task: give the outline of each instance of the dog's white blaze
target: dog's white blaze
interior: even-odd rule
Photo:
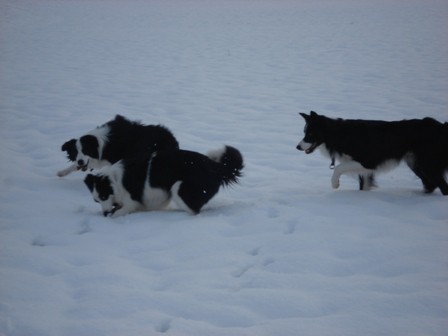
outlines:
[[[89,157],[83,154],[85,153],[82,152],[82,148],[80,139],[77,139],[76,142],[77,155],[75,163],[78,163],[81,159],[86,165],[89,161]]]
[[[110,127],[106,125],[105,125],[94,129],[88,133],[87,134],[87,135],[91,135],[96,137],[98,141],[99,149],[98,147],[99,156],[99,160],[101,160],[104,147],[108,139],[108,135],[110,131]]]
[[[97,190],[94,188],[92,192],[93,199],[100,204],[103,212],[108,212],[112,211],[114,202],[114,198],[113,195],[110,195],[107,200],[101,200]]]

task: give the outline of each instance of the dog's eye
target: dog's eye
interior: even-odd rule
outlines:
[[[106,201],[108,198],[108,196],[100,196],[100,200],[102,201]]]

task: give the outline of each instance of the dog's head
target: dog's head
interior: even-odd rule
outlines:
[[[67,152],[67,156],[69,160],[76,163],[78,169],[85,171],[89,168],[89,161],[92,159],[99,160],[99,142],[96,136],[92,135],[85,135],[78,139],[72,139],[66,142],[62,145],[61,150]]]
[[[103,214],[105,217],[113,215],[116,211],[122,207],[122,205],[116,201],[116,198],[112,182],[109,176],[101,174],[93,175],[95,174],[88,174],[84,180],[85,183],[92,194],[94,201],[101,205]]]
[[[306,154],[310,154],[318,147],[323,143],[324,137],[322,119],[315,111],[311,111],[309,115],[304,113],[299,114],[304,118],[306,123],[304,129],[305,136],[299,143],[296,148],[301,151],[305,151]]]

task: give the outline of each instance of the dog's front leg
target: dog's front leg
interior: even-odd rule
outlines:
[[[341,165],[334,167],[333,174],[333,176],[331,176],[331,186],[335,189],[339,188],[339,178],[340,178],[342,174],[339,169]]]
[[[359,162],[355,161],[349,161],[340,164],[334,168],[334,171],[331,179],[332,187],[335,189],[339,188],[340,184],[340,179],[341,175],[350,173],[361,174],[367,174],[372,173],[372,170],[364,168]]]
[[[112,218],[116,218],[117,217],[126,215],[136,210],[131,208],[124,206],[123,207],[113,212],[110,217]]]
[[[62,177],[63,177],[77,170],[77,164],[75,163],[64,169],[62,170],[57,172],[57,176]]]

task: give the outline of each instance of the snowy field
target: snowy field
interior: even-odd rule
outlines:
[[[448,334],[448,199],[438,191],[424,196],[420,182],[404,165],[378,178],[379,188],[369,192],[358,192],[356,180],[344,176],[339,190],[331,190],[329,160],[317,153],[308,156],[296,150],[304,125],[297,112],[314,110],[327,116],[393,120],[429,116],[448,122],[448,1],[439,0],[282,0],[52,1],[0,0],[0,336],[148,336],[152,335],[287,336],[440,336]],[[182,148],[203,152],[228,144],[241,149],[246,165],[241,185],[221,191],[197,217],[175,210],[138,213],[115,219],[104,218],[82,181],[83,172],[59,179],[55,173],[68,165],[61,144],[113,118],[116,113],[151,124],[163,123],[174,132]]]

